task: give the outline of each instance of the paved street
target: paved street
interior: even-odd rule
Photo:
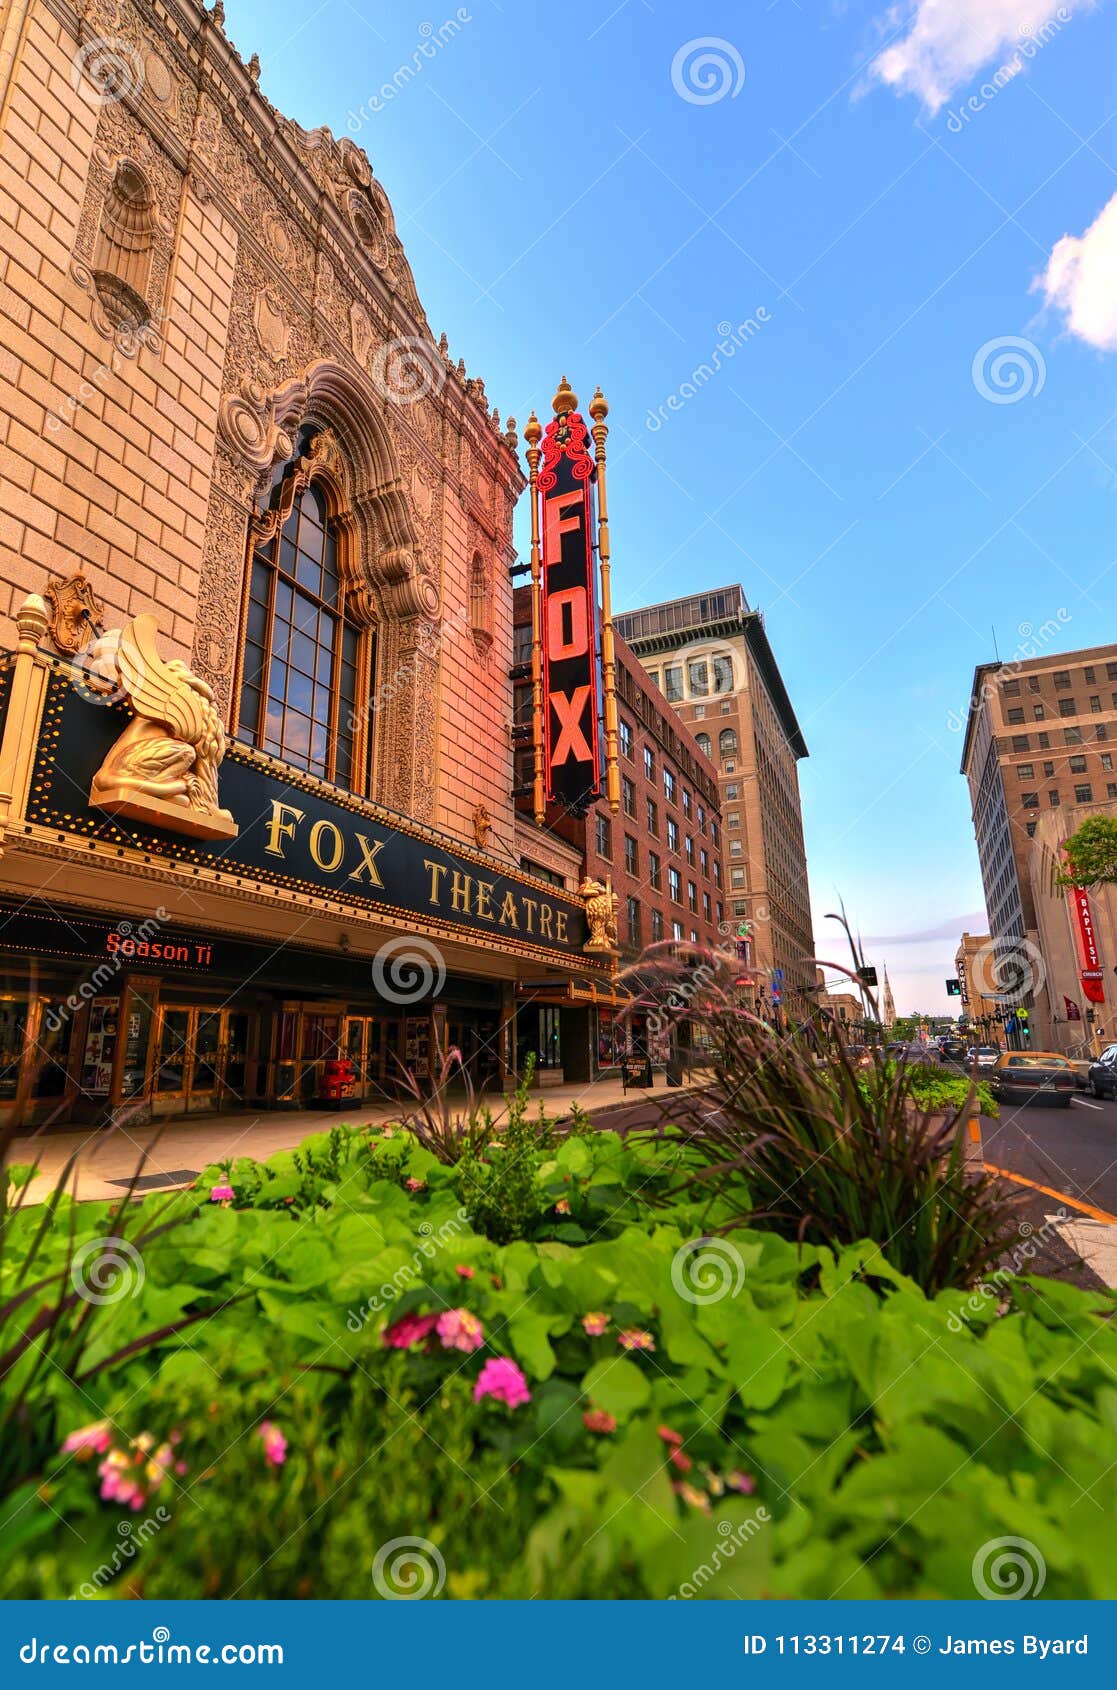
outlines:
[[[999,1119],[981,1121],[985,1161],[1117,1216],[1117,1101],[1098,1102],[1079,1093],[1067,1109],[1026,1106],[1003,1106]]]

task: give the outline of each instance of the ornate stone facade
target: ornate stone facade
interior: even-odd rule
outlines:
[[[234,733],[250,522],[306,425],[329,432],[358,549],[363,601],[377,630],[372,797],[469,840],[478,803],[485,806],[496,839],[512,837],[508,665],[491,654],[511,649],[511,514],[522,484],[511,426],[503,430],[483,388],[430,332],[385,191],[362,149],[324,128],[306,131],[274,109],[226,36],[219,15],[192,1],[27,0],[0,21],[0,202],[7,202],[5,302],[0,308],[0,378],[11,391],[0,522],[0,616],[54,575],[85,574],[112,627],[152,609],[163,645],[210,687],[226,733]],[[473,626],[470,596],[479,577],[485,585],[486,628]]]

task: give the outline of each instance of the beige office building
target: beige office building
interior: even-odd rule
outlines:
[[[999,1033],[1002,1010],[995,998],[987,995],[987,988],[996,987],[992,973],[993,943],[990,934],[974,935],[964,931],[955,955],[955,975],[961,986],[961,1011],[976,1030],[992,1038]]]
[[[1050,1008],[1043,1007],[1045,962],[1030,859],[1044,816],[1056,818],[1043,835],[1066,837],[1075,829],[1069,811],[1117,812],[1117,644],[976,667],[965,725],[961,771],[967,778],[997,972],[992,986],[1047,1019],[1048,1034],[1053,1030]],[[1046,1035],[1033,1020],[1032,1047]],[[1115,956],[1101,959],[1110,978]]]
[[[803,1014],[815,1001],[814,945],[797,767],[807,748],[759,612],[750,609],[741,587],[733,585],[617,616],[616,628],[715,765],[718,775],[726,844],[723,854],[728,875],[727,912],[734,924],[748,923],[749,963],[762,995],[777,993],[789,1014]]]

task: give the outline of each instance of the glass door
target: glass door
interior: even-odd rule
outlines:
[[[186,1111],[214,1110],[244,1101],[252,1020],[250,1013],[201,1007],[175,1008],[162,1007],[154,1087],[156,1098],[178,1099]]]

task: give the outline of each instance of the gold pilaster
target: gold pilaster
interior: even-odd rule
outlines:
[[[525,455],[528,464],[531,532],[530,551],[532,623],[531,664],[532,684],[533,806],[534,820],[541,827],[545,818],[545,802],[543,772],[543,706],[542,659],[541,568],[539,514],[538,473],[542,427],[533,410],[524,429]]]
[[[0,753],[0,855],[5,829],[10,817],[24,814],[37,745],[47,674],[46,666],[39,660],[38,649],[47,632],[49,613],[45,601],[37,594],[31,594],[14,614],[20,639],[12,666],[9,701]]]
[[[588,408],[593,422],[592,433],[595,449],[598,513],[598,552],[601,577],[603,698],[606,752],[606,795],[611,811],[617,813],[620,803],[620,787],[618,763],[618,720],[616,694],[615,649],[611,606],[610,551],[605,471],[608,405],[599,385]]]

